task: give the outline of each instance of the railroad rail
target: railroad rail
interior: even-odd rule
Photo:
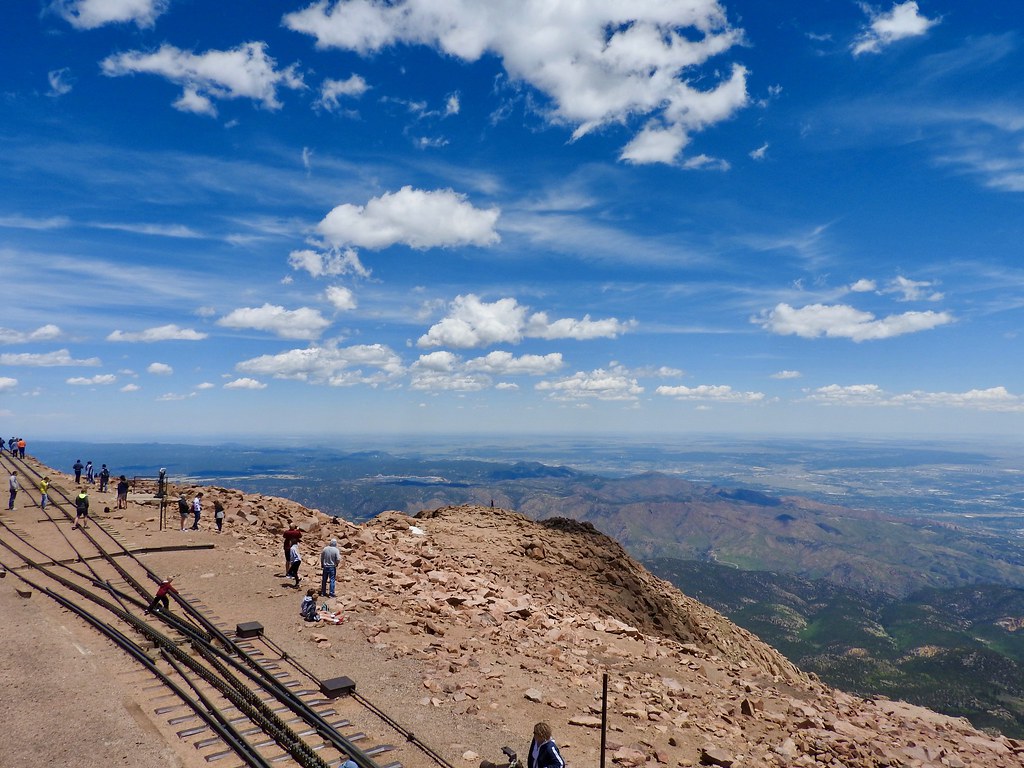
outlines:
[[[440,755],[350,686],[320,680],[262,632],[250,637],[226,627],[202,604],[185,593],[168,595],[174,600],[174,611],[146,611],[153,598],[150,588],[162,580],[105,523],[93,516],[90,527],[70,533],[75,507],[65,488],[51,483],[48,504],[35,524],[57,531],[44,551],[8,516],[0,516],[0,568],[25,586],[56,601],[124,652],[155,685],[146,692],[175,734],[198,749],[208,763],[226,766],[335,768],[346,754],[361,768],[404,768],[400,758],[406,754],[446,768],[453,768]],[[19,497],[39,504],[38,482],[42,477],[32,463],[4,454],[0,458],[0,471],[18,470],[23,480]],[[392,733],[399,744],[378,743],[359,728],[368,727],[371,721],[376,732]]]

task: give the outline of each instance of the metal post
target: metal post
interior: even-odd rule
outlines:
[[[600,768],[605,768],[606,735],[607,731],[608,687],[608,672],[603,672],[602,699],[601,737],[600,752]]]

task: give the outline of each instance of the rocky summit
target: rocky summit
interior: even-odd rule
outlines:
[[[608,763],[624,766],[695,766],[806,768],[967,768],[1018,768],[1024,764],[1024,743],[977,730],[967,722],[896,701],[863,699],[832,689],[800,670],[759,639],[645,570],[614,541],[588,524],[558,517],[537,522],[513,511],[477,506],[445,507],[411,516],[389,511],[357,526],[281,499],[204,486],[207,504],[219,499],[228,510],[224,536],[155,530],[152,502],[133,498],[128,509],[105,520],[131,541],[210,539],[216,548],[163,556],[162,569],[173,568],[179,583],[200,596],[217,589],[234,596],[229,607],[264,622],[274,640],[304,659],[356,666],[365,674],[361,689],[372,697],[401,692],[385,703],[396,720],[415,725],[417,735],[459,768],[476,768],[483,756],[496,758],[502,742],[524,750],[534,721],[548,720],[572,768],[599,763],[602,685],[608,675]],[[291,604],[297,597],[272,572],[281,570],[281,534],[292,522],[304,531],[305,587],[320,581],[308,565],[328,539],[336,538],[344,554],[335,605],[346,618],[340,628],[305,625]]]
[[[1024,743],[976,730],[968,722],[896,701],[863,699],[829,688],[797,668],[764,642],[645,570],[619,544],[590,525],[559,517],[537,522],[513,511],[468,505],[419,512],[415,517],[388,511],[357,527],[309,512],[297,522],[318,545],[335,536],[343,550],[347,582],[339,605],[378,651],[417,660],[424,694],[415,704],[528,733],[528,723],[546,718],[569,745],[570,764],[598,764],[602,674],[609,674],[609,762],[624,765],[690,765],[876,768],[881,766],[1010,768],[1024,765]],[[300,510],[277,499],[240,497],[233,505],[249,535],[273,542]],[[482,704],[502,700],[502,708]]]

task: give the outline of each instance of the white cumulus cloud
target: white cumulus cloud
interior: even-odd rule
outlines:
[[[564,366],[562,353],[552,353],[545,355],[524,355],[517,357],[506,351],[494,351],[485,356],[472,359],[466,362],[466,369],[474,371],[479,371],[495,375],[547,375],[559,370]]]
[[[660,386],[655,390],[657,394],[685,401],[704,401],[734,403],[756,403],[765,400],[765,394],[758,392],[745,392],[733,390],[731,386],[725,385],[702,385],[691,387],[679,385],[681,386]]]
[[[152,375],[167,376],[173,374],[173,367],[167,364],[160,362],[152,362],[146,369],[148,373]]]
[[[264,383],[252,378],[243,377],[224,384],[224,389],[237,389],[260,390],[265,389],[268,385]]]
[[[140,386],[134,383],[129,383],[121,387],[119,391],[126,393],[130,393],[133,392],[138,391],[142,388]]]
[[[362,77],[355,74],[344,80],[325,79],[321,86],[320,97],[315,105],[322,107],[328,111],[334,112],[341,108],[341,97],[359,98],[370,88]]]
[[[303,349],[293,349],[279,354],[258,356],[238,363],[235,368],[243,373],[336,386],[345,386],[362,383],[372,385],[384,384],[402,374],[405,370],[400,357],[387,346],[378,344],[341,348],[331,345],[313,346]]]
[[[93,366],[101,366],[101,360],[97,357],[82,359],[74,359],[66,348],[47,353],[22,353],[16,354],[10,353],[0,354],[0,364],[5,365],[35,367]]]
[[[212,100],[246,98],[255,100],[267,109],[273,110],[282,107],[276,96],[279,87],[297,89],[305,87],[294,65],[282,70],[276,69],[276,61],[267,55],[265,42],[249,42],[230,50],[223,51],[215,50],[197,54],[165,44],[152,54],[133,51],[113,55],[103,60],[100,67],[106,76],[121,76],[140,73],[159,75],[183,87],[183,94],[174,105],[178,110],[214,116],[217,112]]]
[[[469,348],[499,343],[519,343],[523,338],[566,339],[584,340],[598,338],[614,338],[636,326],[633,321],[623,322],[613,318],[593,321],[588,315],[581,319],[565,318],[552,321],[544,311],[528,315],[529,308],[520,304],[513,298],[504,298],[487,304],[474,294],[458,296],[451,302],[447,316],[432,326],[417,342],[420,347],[441,346]]]
[[[772,379],[785,380],[800,378],[802,377],[802,373],[794,370],[782,370],[770,375]]]
[[[398,191],[373,198],[365,206],[343,204],[336,207],[318,224],[318,231],[335,247],[353,246],[381,250],[398,243],[417,249],[470,245],[487,246],[497,243],[500,239],[493,227],[500,215],[499,208],[479,209],[468,202],[465,196],[449,189],[428,191],[405,186]]]
[[[869,24],[856,39],[851,47],[854,57],[866,53],[878,53],[884,48],[901,39],[923,35],[933,26],[939,23],[940,19],[930,19],[921,15],[917,0],[895,3],[889,12],[881,12],[862,2],[861,7],[869,18]]]
[[[89,377],[73,377],[66,379],[66,383],[70,385],[82,386],[97,385],[105,385],[114,383],[116,380],[116,376],[112,374],[105,374]]]
[[[155,20],[168,8],[169,0],[57,0],[52,7],[73,26],[79,29],[93,29],[112,23],[133,23],[140,28],[150,28],[154,26]]]
[[[350,248],[343,249],[331,249],[326,252],[321,252],[309,249],[297,250],[290,253],[288,261],[290,266],[297,271],[305,271],[315,278],[348,274],[354,274],[363,277],[368,277],[370,273],[361,262],[356,251]]]
[[[17,379],[9,377],[0,377],[0,391],[5,391],[10,390],[16,387],[18,383]]]
[[[305,307],[294,310],[288,310],[283,307],[267,303],[260,307],[236,309],[217,321],[218,325],[236,329],[252,329],[271,332],[282,338],[295,339],[315,339],[330,325],[330,321],[323,317],[318,310]]]
[[[124,332],[120,330],[115,330],[108,335],[106,340],[113,342],[152,342],[172,340],[179,340],[196,341],[206,339],[208,334],[191,329],[181,328],[173,323],[143,330],[138,332]]]
[[[632,374],[620,366],[612,366],[608,369],[597,369],[587,372],[578,372],[562,379],[539,382],[534,388],[538,391],[547,393],[552,399],[574,401],[593,399],[607,401],[634,401],[645,391]]]
[[[341,311],[350,311],[357,308],[357,303],[353,293],[349,288],[341,286],[329,286],[325,292],[325,297],[336,310]]]
[[[813,304],[797,309],[785,303],[780,303],[773,309],[752,320],[772,332],[781,335],[795,335],[805,338],[847,338],[857,342],[890,338],[900,335],[928,330],[953,322],[953,316],[947,312],[907,312],[878,319],[871,313],[846,305],[831,305]]]
[[[842,406],[904,407],[917,409],[925,407],[955,408],[994,412],[1024,413],[1024,397],[1011,393],[1002,385],[984,389],[974,389],[963,392],[932,392],[917,390],[904,393],[888,393],[876,384],[839,385],[834,384],[807,391],[806,400],[824,405]]]
[[[850,285],[849,290],[852,292],[868,292],[875,291],[877,287],[877,283],[873,280],[862,278]]]
[[[671,162],[686,143],[688,134],[727,118],[747,103],[746,70],[736,63],[705,72],[704,65],[743,41],[743,32],[730,27],[718,0],[602,0],[596,3],[573,0],[517,0],[513,2],[480,2],[476,0],[396,0],[392,2],[331,2],[322,0],[284,17],[285,27],[314,36],[319,48],[342,48],[367,56],[397,44],[429,46],[446,55],[473,62],[490,53],[499,58],[512,81],[527,83],[544,95],[539,108],[551,123],[570,126],[576,139],[605,125],[644,120],[646,136],[627,147],[622,157],[631,162]],[[693,84],[707,84],[703,91]]]
[[[32,331],[24,332],[0,327],[0,344],[16,344],[47,340],[52,340],[58,338],[62,335],[62,331],[57,325],[51,324],[46,324]]]

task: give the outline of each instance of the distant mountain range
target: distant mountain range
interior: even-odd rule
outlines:
[[[968,717],[977,727],[991,727],[1017,738],[1024,737],[1024,589],[986,584],[952,589],[925,589],[904,598],[845,589],[825,581],[814,581],[776,573],[745,571],[703,562],[658,558],[643,562],[651,572],[673,583],[683,592],[711,606],[784,653],[804,671],[816,673],[829,684],[861,695],[897,698],[949,714]]]
[[[621,542],[633,555],[643,559],[670,558],[711,562],[745,570],[778,572],[858,590],[903,596],[924,588],[954,588],[982,583],[1024,588],[1024,549],[1007,538],[979,528],[915,517],[911,512],[899,517],[763,490],[693,482],[654,471],[613,477],[535,461],[501,461],[449,456],[401,456],[380,450],[345,452],[315,447],[250,448],[245,446],[107,445],[68,444],[43,445],[42,457],[54,466],[69,466],[79,457],[109,464],[116,473],[155,475],[156,467],[171,465],[171,476],[289,498],[309,507],[358,522],[390,509],[412,514],[454,504],[497,505],[539,519],[559,516],[589,522]]]
[[[515,510],[535,519],[566,518],[588,523],[615,539],[654,572],[763,638],[807,671],[817,672],[829,684],[863,694],[902,698],[1024,737],[1024,551],[1013,540],[988,530],[906,514],[898,517],[759,488],[692,482],[659,471],[612,476],[533,461],[501,461],[459,457],[400,456],[384,451],[342,452],[310,448],[253,449],[242,446],[89,446],[58,444],[60,457],[46,456],[48,463],[68,467],[78,456],[108,463],[117,473],[155,475],[157,467],[170,464],[172,477],[285,498],[359,523],[390,509],[410,514],[466,503]]]

